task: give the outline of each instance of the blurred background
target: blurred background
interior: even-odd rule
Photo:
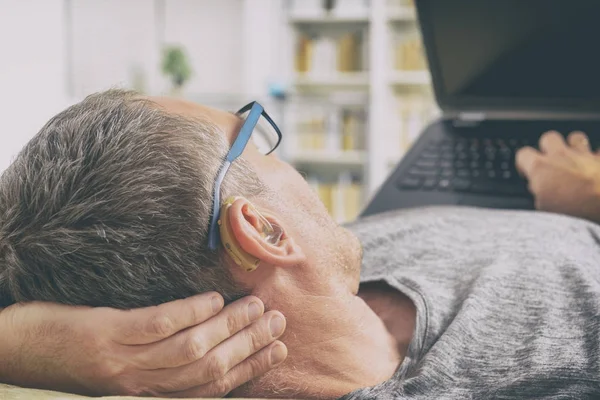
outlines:
[[[0,170],[6,168],[14,156],[51,116],[93,92],[115,87],[131,88],[144,93],[173,95],[233,111],[252,100],[260,101],[283,130],[284,139],[278,155],[301,170],[335,218],[341,222],[354,219],[425,125],[437,116],[438,112],[432,95],[412,0],[0,0]]]

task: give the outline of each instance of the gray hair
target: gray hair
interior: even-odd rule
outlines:
[[[67,304],[129,308],[152,305],[216,289],[229,301],[246,293],[232,279],[225,266],[223,253],[207,250],[207,235],[212,206],[214,179],[229,147],[224,135],[211,123],[166,112],[157,105],[131,92],[113,90],[90,96],[52,118],[24,148],[0,179],[0,306],[31,300],[53,301]],[[251,198],[260,195],[265,188],[245,160],[237,160],[231,167],[222,186],[222,196],[241,195]]]

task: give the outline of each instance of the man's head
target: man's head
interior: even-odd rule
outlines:
[[[110,91],[93,96],[53,117],[29,143],[3,175],[0,182],[0,305],[27,300],[50,300],[73,304],[102,305],[126,308],[154,304],[211,290],[220,291],[227,300],[249,293],[279,270],[303,265],[303,273],[315,280],[333,274],[347,278],[353,287],[357,285],[358,255],[355,239],[332,221],[304,180],[294,169],[273,155],[263,156],[250,144],[228,172],[221,188],[222,197],[241,196],[228,211],[234,234],[243,249],[262,261],[259,270],[247,275],[219,251],[214,253],[207,248],[207,235],[212,206],[212,190],[217,172],[242,123],[236,115],[178,100],[162,98],[147,99],[130,92]],[[253,204],[272,222],[284,228],[284,237],[274,246],[257,234],[258,223]],[[341,267],[351,271],[340,275]]]

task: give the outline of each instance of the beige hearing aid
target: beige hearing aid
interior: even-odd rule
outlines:
[[[248,272],[256,270],[260,263],[260,259],[253,256],[243,250],[235,238],[231,226],[229,219],[228,210],[238,197],[227,198],[221,207],[218,223],[220,231],[221,241],[225,249],[235,263]],[[283,233],[280,227],[271,223],[254,208],[254,212],[257,214],[261,226],[259,230],[262,237],[272,244],[277,244],[280,240]]]

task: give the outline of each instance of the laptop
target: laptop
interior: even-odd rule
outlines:
[[[508,209],[533,209],[534,201],[527,188],[527,183],[515,170],[515,152],[523,146],[537,146],[539,138],[545,131],[556,130],[565,135],[574,130],[581,130],[587,133],[594,149],[600,144],[600,51],[597,45],[600,34],[600,0],[415,0],[422,36],[431,73],[436,101],[443,115],[428,126],[376,194],[361,215],[366,216],[394,209],[430,205],[460,205]]]

